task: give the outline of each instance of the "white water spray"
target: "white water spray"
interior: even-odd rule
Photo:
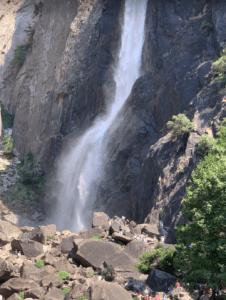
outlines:
[[[57,226],[57,230],[68,229],[76,233],[91,226],[92,218],[92,207],[96,194],[98,185],[101,179],[106,142],[106,132],[113,124],[114,120],[130,93],[135,80],[140,76],[141,56],[142,48],[144,40],[144,26],[147,0],[126,0],[125,5],[124,28],[123,27],[122,41],[118,64],[114,76],[116,84],[116,93],[115,100],[111,107],[109,106],[107,114],[103,117],[96,120],[94,124],[81,138],[79,142],[67,156],[61,160],[57,176],[62,185],[59,191],[56,195],[58,201],[55,213],[54,222]]]

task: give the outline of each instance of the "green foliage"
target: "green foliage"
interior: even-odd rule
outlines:
[[[213,26],[213,25],[209,23],[205,20],[204,20],[201,25],[200,29],[202,32],[203,35],[204,33],[203,29],[208,28],[212,28]]]
[[[25,299],[24,296],[24,292],[21,292],[18,294],[21,299]]]
[[[226,82],[226,47],[223,51],[223,53],[220,58],[217,59],[212,65],[214,74],[218,77],[215,78],[215,81],[219,81],[218,80],[222,82]]]
[[[7,170],[8,168],[8,167],[4,162],[3,164],[4,170]]]
[[[89,276],[92,276],[94,272],[95,271],[90,270],[88,273]]]
[[[89,300],[83,296],[81,296],[77,299],[80,300]]]
[[[14,57],[13,61],[12,62],[13,65],[18,65],[21,67],[23,64],[26,58],[26,54],[27,52],[30,48],[33,42],[34,29],[29,25],[24,31],[27,33],[27,43],[23,45],[17,46],[15,50]]]
[[[13,125],[13,119],[6,109],[5,108],[1,101],[0,100],[1,112],[2,120],[2,124],[4,129],[11,128]]]
[[[65,280],[68,276],[69,278],[69,273],[65,271],[60,271],[59,274],[59,279],[62,283],[64,281],[63,278],[65,278]]]
[[[5,148],[4,152],[6,153],[4,154],[12,154],[13,152],[13,138],[9,135],[5,135],[3,139],[2,144],[3,144]]]
[[[47,242],[49,240],[54,240],[54,237],[51,237],[47,236],[46,238]]]
[[[190,186],[186,188],[187,195],[183,202],[184,206],[182,213],[190,223],[184,224],[180,227],[176,227],[177,231],[176,233],[177,239],[176,254],[174,260],[174,265],[177,276],[181,273],[185,274],[182,283],[189,283],[189,287],[190,291],[197,288],[195,282],[204,282],[213,289],[218,288],[220,291],[226,284],[226,267],[224,262],[226,261],[226,250],[225,252],[226,238],[225,232],[226,226],[226,155],[225,151],[226,147],[226,127],[224,126],[226,119],[224,119],[218,131],[218,138],[214,147],[217,150],[215,154],[209,153],[199,165],[196,170],[192,172],[192,179],[189,180]],[[192,248],[186,247],[187,243],[191,244]]]
[[[41,1],[37,4],[35,4],[34,15],[37,16],[40,10],[41,13],[42,12],[43,4]]]
[[[26,43],[25,45],[17,46],[15,50],[14,58],[12,62],[13,65],[17,65],[22,66],[25,60],[26,56],[26,50],[27,48]]]
[[[64,292],[65,296],[66,295],[69,293],[69,290],[65,288],[60,290],[63,292]]]
[[[118,244],[120,243],[114,243],[117,244],[121,249],[122,245]]]
[[[141,261],[140,263],[135,263],[135,265],[139,271],[140,272],[146,274],[150,272],[152,268],[151,264],[156,260],[158,260],[159,268],[161,270],[171,274],[174,274],[173,258],[175,257],[175,250],[171,250],[169,246],[167,248],[165,252],[163,250],[161,245],[158,245],[155,250],[154,250],[150,252],[146,252],[140,256],[139,257]]]
[[[214,149],[214,146],[216,142],[214,138],[212,137],[210,137],[206,134],[204,134],[198,142],[198,151],[196,151],[200,154],[205,156],[206,155],[209,153],[213,153]]]
[[[170,130],[172,127],[173,135],[176,139],[177,138],[184,135],[184,134],[189,132],[194,129],[194,123],[189,121],[189,119],[183,114],[178,114],[178,116],[174,116],[171,118],[175,121],[168,121],[167,126]]]
[[[102,239],[96,236],[93,236],[92,239],[96,240],[101,242],[102,240]]]
[[[114,278],[115,272],[114,267],[113,269],[112,265],[108,265],[110,266],[107,266],[105,271],[99,270],[96,272],[96,274],[104,276],[104,277],[106,281],[110,281]]]
[[[43,260],[38,260],[35,264],[35,266],[39,267],[37,268],[42,268],[45,264]]]

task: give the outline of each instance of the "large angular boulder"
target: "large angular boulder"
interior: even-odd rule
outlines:
[[[88,290],[88,286],[85,284],[76,280],[76,284],[74,286],[67,295],[65,299],[66,300],[74,300],[78,299],[82,296],[83,296],[87,299],[91,299],[91,288],[89,292]]]
[[[7,280],[11,277],[10,276],[14,269],[14,267],[11,263],[4,259],[0,257],[0,279],[3,280]]]
[[[34,229],[30,232],[28,232],[27,237],[27,239],[32,240],[33,240],[42,244],[46,244],[46,237],[47,237],[44,230],[39,226],[40,227],[38,227]],[[22,237],[21,235],[21,239],[24,239],[24,233]]]
[[[42,278],[45,276],[53,274],[58,271],[54,268],[54,267],[50,265],[46,265],[39,269],[40,274]]]
[[[41,243],[31,240],[25,240],[15,239],[11,242],[12,250],[16,251],[15,250],[21,251],[21,253],[25,255],[27,258],[34,257],[38,256],[39,254],[44,253],[43,245]]]
[[[131,300],[133,299],[131,295],[120,285],[119,284],[111,283],[104,281],[96,281],[92,288],[92,300],[106,299],[117,300],[121,299],[126,300]]]
[[[11,240],[4,234],[1,232],[0,233],[0,247],[1,247],[9,243],[10,243]]]
[[[56,262],[53,263],[53,267],[58,271],[56,272],[62,271],[66,271],[71,274],[74,274],[76,270],[75,269],[76,267],[70,264],[66,258],[67,257],[62,257],[58,259],[57,258]]]
[[[29,279],[34,281],[35,282],[40,283],[42,278],[40,273],[40,269],[34,265],[34,263],[28,261],[24,261],[22,266],[20,270],[20,274],[21,278],[25,279]]]
[[[116,221],[113,221],[111,224],[110,228],[111,230],[111,234],[115,232],[119,232],[120,227],[120,223]]]
[[[109,230],[110,226],[109,222],[108,221],[108,217],[107,219],[108,215],[106,213],[102,212],[93,212],[92,228],[93,227],[98,227],[100,226],[106,230]]]
[[[24,295],[26,300],[28,298],[39,299],[44,299],[45,291],[43,287],[38,287],[40,288],[34,288],[27,291],[25,291]]]
[[[39,226],[43,231],[45,235],[45,236],[50,237],[54,237],[56,233],[56,225],[54,224],[50,224],[46,226]]]
[[[145,289],[145,288],[147,285],[144,280],[139,280],[132,278],[128,278],[125,288],[129,290],[131,290],[137,293],[139,292],[143,293]],[[154,296],[154,292],[149,288],[149,293],[153,295],[151,296]]]
[[[94,236],[98,236],[99,238],[104,237],[105,233],[105,230],[103,228],[99,227],[95,227],[93,228],[85,229],[80,232],[78,236],[75,237],[75,239],[85,239],[92,238]]]
[[[49,286],[61,288],[63,284],[59,279],[59,274],[57,273],[53,273],[55,274],[48,275],[43,278],[41,282],[42,286],[45,287],[49,287]]]
[[[112,234],[112,239],[117,240],[119,240],[125,243],[128,243],[132,241],[132,238],[129,237],[115,232],[115,233]]]
[[[6,300],[21,300],[21,297],[16,293],[15,293]]]
[[[152,252],[150,251],[154,250],[154,245],[149,245],[145,243],[139,241],[133,240],[133,241],[127,244],[123,252],[125,254],[129,255],[134,261],[135,262],[140,262],[139,256],[145,253],[146,252]]]
[[[9,297],[15,293],[19,293],[21,291],[25,291],[33,288],[37,288],[40,286],[32,280],[19,278],[11,278],[0,286],[0,295],[1,295],[7,299]]]
[[[69,253],[73,248],[73,240],[78,236],[72,235],[71,236],[64,238],[61,242],[57,247],[58,248],[60,248],[62,253]]]
[[[22,226],[21,228],[20,226],[20,230],[24,233],[27,233],[33,231],[31,230],[36,229],[34,227],[26,226]]]
[[[4,221],[0,219],[0,233],[4,235],[2,237],[4,236],[8,239],[16,238],[19,237],[19,236],[22,232],[19,228],[11,224],[13,223],[6,221]],[[1,235],[0,237],[1,239]]]
[[[46,253],[46,254],[41,256],[41,259],[44,261],[45,265],[53,265],[54,263],[55,261],[56,263],[56,258],[51,255],[50,253]]]
[[[65,298],[65,294],[57,288],[54,287],[50,292],[46,294],[44,300],[64,300]]]
[[[145,224],[140,224],[138,225],[134,228],[133,229],[135,234],[139,234],[143,233],[144,234],[148,234],[148,236],[153,238],[154,236],[154,235],[158,237],[159,238],[161,234],[160,235],[159,228],[156,224],[151,224],[143,223]]]
[[[155,292],[157,292],[155,291],[167,293],[168,292],[168,288],[173,285],[174,287],[177,280],[178,279],[174,276],[165,272],[161,271],[157,269],[152,269],[150,272],[148,277],[146,281],[147,285]]]

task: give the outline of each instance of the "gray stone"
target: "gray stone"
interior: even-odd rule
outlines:
[[[155,293],[156,291],[161,292],[168,293],[168,288],[173,285],[174,286],[176,282],[177,278],[176,277],[172,275],[157,269],[152,269],[150,272],[148,277],[146,281],[147,284]]]

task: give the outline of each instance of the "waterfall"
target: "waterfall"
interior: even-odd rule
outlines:
[[[123,29],[121,47],[118,63],[114,73],[114,79],[116,83],[116,91],[115,100],[109,108],[106,114],[100,118],[97,118],[91,128],[87,130],[68,154],[61,160],[57,173],[58,180],[62,183],[59,190],[56,194],[57,202],[54,220],[58,230],[68,229],[76,233],[86,228],[91,227],[92,217],[92,207],[96,196],[97,188],[101,178],[105,153],[106,141],[106,132],[112,126],[117,115],[130,93],[133,85],[136,80],[140,75],[141,58],[142,48],[144,40],[144,28],[147,0],[140,1],[134,0],[125,0],[125,6],[124,25]]]

